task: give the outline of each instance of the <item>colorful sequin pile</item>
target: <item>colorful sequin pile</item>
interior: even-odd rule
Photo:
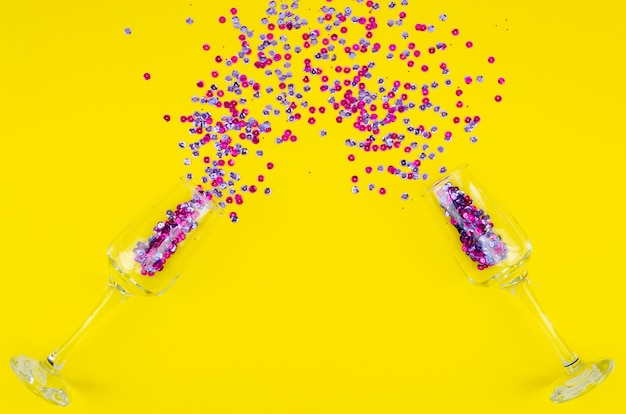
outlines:
[[[490,216],[473,204],[471,197],[449,182],[436,189],[436,196],[441,206],[445,211],[446,216],[450,217],[450,222],[459,232],[463,252],[473,261],[477,263],[478,270],[483,270],[500,262],[508,256],[508,248],[500,236],[494,233]]]
[[[177,250],[180,243],[186,239],[188,233],[197,228],[198,224],[197,220],[211,208],[210,202],[212,195],[203,191],[201,187],[198,187],[197,192],[189,201],[179,204],[175,210],[167,210],[166,215],[167,219],[162,222],[158,222],[154,228],[153,233],[146,242],[139,241],[134,249],[134,260],[141,265],[141,274],[145,276],[154,276],[156,272],[162,271],[166,262]]]
[[[199,93],[191,96],[192,103],[199,106],[198,110],[179,116],[180,122],[187,126],[191,139],[179,142],[179,146],[192,154],[183,160],[188,168],[187,177],[210,186],[210,191],[235,223],[238,219],[235,209],[246,197],[257,192],[269,195],[272,191],[264,174],[245,177],[235,169],[240,158],[252,155],[264,157],[272,143],[284,145],[316,136],[342,140],[348,148],[347,160],[355,171],[345,179],[355,195],[362,187],[386,195],[387,188],[375,184],[375,173],[389,174],[404,180],[427,180],[429,176],[428,164],[441,155],[454,136],[467,134],[469,143],[477,142],[475,131],[481,121],[474,95],[479,84],[504,85],[504,78],[479,71],[495,65],[496,57],[486,54],[481,60],[486,68],[457,67],[476,46],[472,40],[465,37],[458,28],[451,26],[447,15],[439,14],[437,25],[423,21],[419,7],[408,8],[409,0],[390,1],[385,11],[379,2],[357,0],[347,7],[334,7],[339,1],[320,1],[318,17],[311,21],[298,14],[299,1],[279,2],[271,0],[260,21],[262,29],[258,34],[242,22],[237,8],[230,8],[230,15],[217,17],[210,32],[234,38],[223,47],[213,47],[208,41],[198,46],[198,53],[206,53],[211,69],[201,80],[194,81]],[[385,163],[370,165],[371,153],[379,153]],[[430,169],[445,174],[446,167],[440,164]],[[192,163],[203,165],[200,172],[191,170]],[[488,100],[500,102],[503,96],[497,94]],[[401,193],[402,200],[410,199],[408,193]],[[166,113],[164,120],[169,122],[173,118]],[[394,72],[389,71],[389,62],[393,62]],[[152,74],[145,72],[144,79],[149,80]],[[273,169],[273,163],[267,162],[267,169]],[[388,154],[396,154],[390,163]],[[184,22],[194,24],[191,17]]]

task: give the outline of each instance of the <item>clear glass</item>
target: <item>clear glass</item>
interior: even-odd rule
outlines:
[[[13,357],[9,363],[20,380],[34,393],[56,405],[65,406],[71,402],[70,390],[61,375],[61,371],[72,351],[80,342],[88,330],[119,304],[135,296],[148,296],[161,295],[174,283],[192,259],[201,249],[217,219],[223,215],[223,211],[211,198],[210,194],[183,179],[160,200],[152,204],[147,211],[129,224],[112,243],[108,250],[110,274],[103,298],[75,333],[62,345],[41,361],[21,354]]]
[[[591,362],[582,361],[565,343],[557,333],[549,319],[539,305],[530,287],[527,268],[527,263],[531,253],[531,242],[515,219],[500,206],[491,200],[471,176],[466,165],[453,171],[432,186],[427,194],[437,209],[442,210],[442,224],[450,231],[450,244],[455,258],[471,282],[480,286],[499,286],[520,298],[538,322],[550,341],[559,357],[564,368],[564,375],[556,380],[550,399],[556,403],[567,401],[586,393],[601,383],[612,371],[614,364],[610,358]]]

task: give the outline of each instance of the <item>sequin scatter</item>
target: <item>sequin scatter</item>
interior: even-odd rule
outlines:
[[[125,35],[129,35],[133,32],[132,31],[131,29],[127,27],[128,28],[125,28],[123,32],[124,32]]]
[[[501,96],[483,99],[477,90],[480,86],[505,79],[494,75],[495,57],[488,55],[480,59],[488,69],[473,67],[462,56],[483,49],[475,46],[446,14],[434,15],[432,24],[419,10],[410,9],[406,0],[388,2],[386,12],[380,3],[364,0],[343,8],[332,2],[319,0],[319,7],[307,7],[307,15],[300,15],[298,0],[280,1],[271,0],[260,19],[261,25],[246,25],[234,2],[210,18],[212,28],[220,27],[219,36],[203,40],[202,49],[209,64],[208,69],[194,80],[191,101],[197,108],[180,116],[181,124],[191,136],[184,148],[191,152],[184,162],[189,168],[200,167],[193,175],[227,210],[257,193],[258,171],[250,175],[242,173],[252,164],[263,170],[274,153],[270,145],[290,146],[317,137],[346,140],[348,150],[342,154],[326,153],[321,163],[348,160],[351,170],[345,179],[354,194],[360,191],[350,178],[362,172],[370,157],[384,157],[383,175],[406,180],[425,180],[447,170],[442,166],[445,146],[475,142],[481,119],[482,100],[491,103],[501,100]],[[360,182],[362,186],[383,195],[393,192],[394,186],[376,182],[369,185]],[[453,136],[466,134],[471,138],[451,141]],[[268,175],[264,179],[269,186],[273,177]],[[264,158],[261,164],[254,164],[257,157]]]
[[[477,263],[478,270],[482,270],[495,265],[507,258],[508,248],[500,236],[493,231],[494,226],[489,215],[475,205],[471,197],[463,192],[459,187],[454,186],[450,181],[436,189],[436,196],[447,217],[450,217],[450,222],[457,230],[459,234],[463,252],[473,261]]]
[[[213,207],[211,203],[211,194],[203,191],[199,186],[197,191],[190,200],[179,204],[175,210],[168,210],[165,214],[167,219],[157,223],[153,229],[153,233],[147,240],[138,242],[133,251],[135,260],[140,266],[140,273],[145,276],[153,276],[158,272],[162,271],[168,259],[177,251],[179,246],[186,238],[189,233],[198,227],[198,220]]]

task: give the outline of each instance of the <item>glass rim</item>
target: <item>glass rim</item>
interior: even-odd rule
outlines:
[[[465,169],[469,166],[469,162],[464,162],[446,173],[443,177],[439,179],[434,183],[421,192],[421,196],[423,197],[427,195],[432,193],[436,188],[440,186],[451,177],[458,174],[460,172]]]
[[[202,187],[201,184],[195,184],[188,178],[184,176],[180,176],[179,179],[187,188],[191,190],[192,194],[207,201],[211,205],[211,209],[216,211],[217,214],[224,214],[225,209],[221,207],[217,201],[215,196],[211,192],[205,191],[211,196],[209,197],[200,193],[198,187]]]

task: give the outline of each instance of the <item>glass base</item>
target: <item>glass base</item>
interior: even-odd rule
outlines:
[[[60,376],[59,371],[51,367],[45,360],[41,361],[22,355],[18,355],[11,359],[10,364],[14,372],[24,385],[37,395],[46,400],[54,404],[61,406],[66,406],[70,404],[69,389],[65,382]]]
[[[555,389],[550,398],[552,402],[558,403],[568,401],[584,394],[592,390],[600,384],[611,372],[614,366],[614,362],[610,359],[603,359],[603,360],[587,363],[579,360],[573,366],[566,368],[567,374],[557,382]]]

